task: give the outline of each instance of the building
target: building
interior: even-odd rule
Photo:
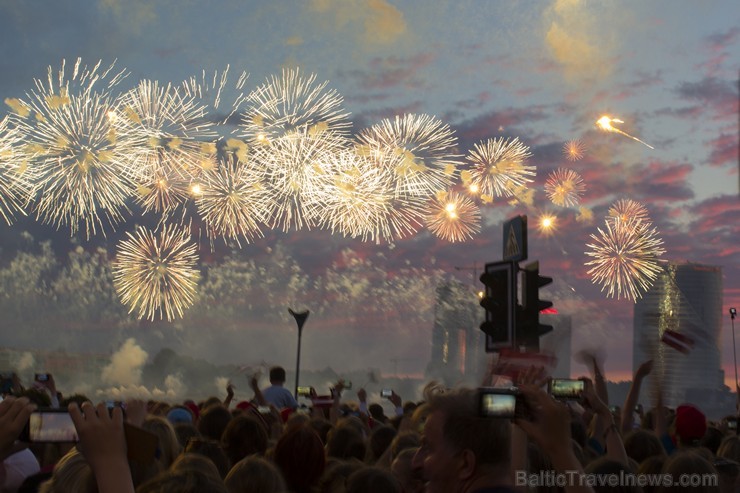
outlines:
[[[721,371],[719,346],[722,312],[722,280],[721,267],[686,263],[667,263],[653,285],[634,305],[633,371],[644,361],[653,359],[653,370],[643,386],[643,401],[654,402],[655,388],[653,382],[657,377],[662,382],[665,405],[674,407],[684,402],[695,402],[710,416],[713,407],[723,406],[725,389]],[[682,341],[682,345],[671,345],[666,342],[669,337]]]
[[[453,384],[462,381],[478,381],[485,370],[486,355],[484,341],[484,334],[480,331],[479,326],[484,316],[477,297],[469,285],[454,281],[450,281],[439,284],[436,290],[436,298],[432,336],[432,354],[426,373],[427,377],[441,380],[448,384]]]
[[[571,378],[571,361],[572,321],[571,316],[563,315],[555,313],[540,313],[540,323],[553,326],[553,330],[540,337],[540,348],[541,352],[550,353],[557,357],[557,364],[550,374],[555,378]]]

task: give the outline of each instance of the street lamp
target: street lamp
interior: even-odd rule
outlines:
[[[302,329],[309,315],[310,311],[306,310],[302,312],[296,312],[289,308],[288,309],[289,313],[295,318],[297,324],[298,330],[297,362],[296,363],[296,375],[295,384],[294,395],[297,400],[298,397],[298,390],[299,380],[300,366],[301,344]]]
[[[734,367],[735,372],[736,388],[736,393],[737,391],[738,383],[737,362],[735,342],[735,329],[734,322],[737,312],[733,306],[729,311],[731,318],[732,327],[733,343]]]

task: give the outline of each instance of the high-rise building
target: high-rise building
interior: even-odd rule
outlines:
[[[557,359],[557,363],[550,375],[555,378],[570,378],[571,366],[572,320],[570,316],[553,313],[540,313],[540,320],[541,323],[553,326],[553,330],[540,337],[540,351],[554,355]]]
[[[643,362],[653,359],[653,371],[644,384],[643,396],[653,401],[656,388],[653,384],[656,378],[661,381],[665,404],[674,407],[684,402],[700,404],[705,411],[718,404],[722,397],[724,384],[721,380],[719,343],[721,328],[722,306],[722,286],[721,267],[686,263],[667,263],[653,285],[634,306],[633,370]],[[677,342],[669,345],[671,339]]]
[[[483,335],[478,326],[482,319],[481,308],[471,286],[455,281],[443,282],[437,287],[434,320],[432,335],[432,355],[426,372],[428,377],[439,379],[451,384],[458,382],[466,376],[472,377],[480,373],[486,356],[483,344]]]

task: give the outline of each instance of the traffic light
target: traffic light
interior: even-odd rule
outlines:
[[[553,302],[539,299],[539,289],[553,282],[552,278],[539,275],[539,261],[526,265],[523,270],[522,289],[523,304],[517,321],[516,338],[517,345],[524,346],[533,349],[539,349],[539,337],[553,330],[552,325],[544,325],[539,323],[539,317],[540,311],[553,306]]]
[[[485,320],[480,327],[487,336],[486,341],[486,350],[489,352],[497,348],[512,346],[516,314],[516,264],[511,261],[486,263],[484,272],[480,275],[480,281],[485,285],[485,293],[479,304],[486,310]]]

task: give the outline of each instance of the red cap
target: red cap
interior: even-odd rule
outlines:
[[[200,410],[198,406],[195,402],[191,400],[188,400],[184,402],[184,404],[193,414],[194,418],[194,421],[198,419],[200,414]]]
[[[294,411],[292,408],[284,408],[280,410],[280,415],[283,422],[284,423],[286,423],[290,416]]]
[[[237,403],[236,408],[242,410],[247,410],[254,407],[250,402],[246,401],[239,401],[241,402]]]
[[[690,404],[683,404],[676,409],[675,424],[676,435],[685,443],[701,439],[705,435],[707,427],[705,415],[697,408]]]

